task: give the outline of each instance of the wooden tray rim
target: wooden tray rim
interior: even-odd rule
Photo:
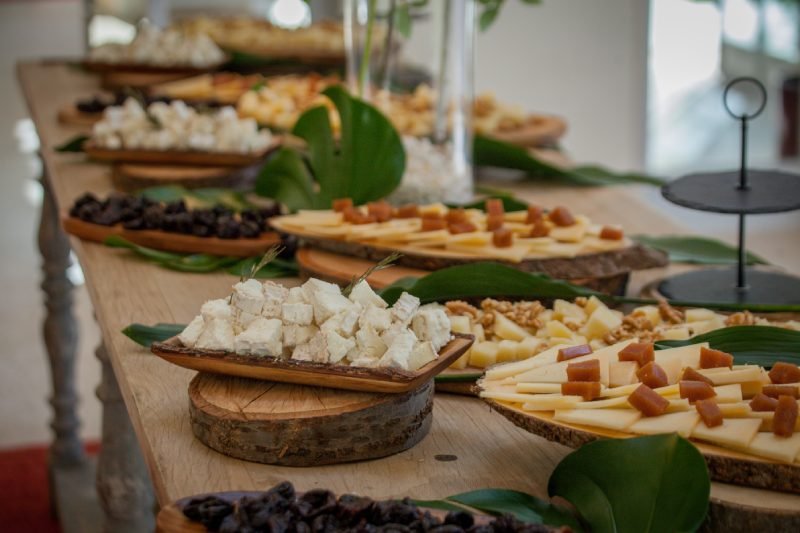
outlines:
[[[121,72],[142,73],[165,74],[193,74],[197,75],[218,70],[231,60],[231,54],[226,52],[224,57],[221,61],[205,66],[196,66],[188,64],[160,65],[143,62],[133,62],[129,61],[117,62],[98,61],[85,58],[80,61],[80,65],[85,69],[91,72],[98,73],[110,73]]]
[[[320,387],[333,388],[364,392],[401,393],[412,390],[425,381],[431,379],[464,353],[474,343],[474,335],[454,333],[454,338],[439,351],[439,357],[414,372],[384,368],[355,367],[303,361],[284,360],[275,357],[246,356],[223,351],[189,349],[182,346],[176,336],[162,342],[151,344],[151,352],[171,363],[190,369],[228,375]],[[318,378],[338,378],[333,381],[320,383]]]
[[[96,146],[91,139],[86,141],[83,145],[83,150],[88,157],[97,161],[139,163],[149,163],[198,165],[227,166],[236,167],[256,164],[281,146],[282,142],[280,137],[274,136],[272,143],[260,152],[248,154],[243,154],[228,152],[212,152],[181,150],[108,149]]]

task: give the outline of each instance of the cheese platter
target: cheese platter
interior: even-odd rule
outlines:
[[[555,346],[530,359],[490,367],[476,386],[480,396],[498,412],[520,427],[550,440],[573,447],[601,438],[626,438],[634,435],[676,432],[691,440],[706,458],[712,479],[734,484],[800,494],[800,423],[797,418],[797,403],[800,368],[790,363],[776,363],[769,372],[759,365],[733,365],[733,356],[700,344],[653,351],[653,343],[640,343],[634,338],[594,350],[589,345]]]
[[[348,199],[336,200],[334,210],[300,211],[296,214],[277,217],[271,221],[271,226],[280,233],[293,235],[303,240],[311,248],[377,262],[395,251],[402,254],[397,265],[427,271],[436,270],[450,266],[485,261],[498,261],[526,272],[541,272],[558,279],[585,280],[608,278],[625,278],[634,270],[666,266],[666,255],[656,250],[634,243],[618,227],[598,225],[584,216],[571,214],[567,208],[560,206],[547,211],[537,206],[529,206],[528,210],[505,213],[500,200],[487,200],[487,213],[477,209],[449,208],[443,204],[409,205],[394,208],[384,201],[370,203],[366,206],[354,207]]]
[[[408,392],[426,383],[464,353],[473,342],[472,334],[451,335],[450,324],[442,307],[437,305],[420,306],[420,299],[404,293],[391,308],[362,279],[343,291],[336,285],[312,278],[299,287],[289,289],[270,281],[263,284],[253,279],[236,283],[230,297],[206,302],[200,313],[177,337],[151,345],[151,352],[174,364],[199,371],[280,382],[362,391],[394,393]]]

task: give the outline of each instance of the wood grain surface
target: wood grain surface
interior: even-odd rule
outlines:
[[[339,492],[354,492],[378,498],[407,496],[430,499],[484,487],[512,488],[546,498],[547,478],[569,449],[531,434],[505,420],[478,399],[451,395],[436,395],[433,411],[434,421],[428,436],[414,448],[384,459],[309,469],[261,465],[226,457],[206,447],[193,436],[187,410],[187,388],[195,372],[165,363],[120,333],[129,323],[188,323],[204,302],[228,291],[238,279],[223,273],[195,275],[165,270],[121,250],[71,238],[72,246],[80,261],[109,356],[147,464],[161,506],[187,495],[228,490],[263,490],[283,480],[291,480],[299,490],[324,487]],[[62,64],[44,61],[21,64],[17,73],[41,142],[41,153],[60,209],[65,209],[86,190],[102,196],[111,190],[108,166],[88,161],[83,154],[56,153],[53,148],[81,130],[57,122],[58,108],[98,91],[98,79]],[[693,233],[665,215],[656,190],[642,187],[570,188],[527,182],[491,181],[491,185],[512,189],[522,198],[550,205],[563,204],[602,223],[616,221],[635,233],[654,234]],[[758,501],[762,491],[712,483],[712,512],[726,516]],[[672,267],[637,273],[632,277],[632,291],[659,276],[691,267]],[[780,262],[794,271],[800,271],[800,248],[784,247]],[[798,515],[795,509],[782,524],[787,531]],[[756,253],[764,242],[753,242]],[[778,499],[781,493],[770,493],[768,497]],[[288,286],[300,280],[285,280]]]
[[[95,145],[91,140],[84,143],[83,150],[88,157],[94,160],[104,162],[118,162],[171,165],[244,167],[256,164],[277,148],[281,142],[278,138],[274,138],[272,144],[262,151],[254,153],[240,153],[210,152],[182,150],[109,149]]]

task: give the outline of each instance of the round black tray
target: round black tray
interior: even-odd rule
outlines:
[[[773,170],[749,170],[747,174],[747,189],[740,189],[740,171],[696,174],[685,176],[663,186],[661,191],[664,198],[676,204],[692,209],[713,212],[735,214],[758,214],[784,212],[800,209],[800,176]]]
[[[800,303],[800,278],[780,273],[748,268],[746,272],[747,286],[743,289],[737,287],[737,268],[707,269],[688,272],[665,279],[658,286],[658,292],[670,300],[681,301],[701,301],[705,303],[727,303],[787,305]]]

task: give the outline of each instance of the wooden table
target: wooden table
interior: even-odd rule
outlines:
[[[381,498],[410,495],[419,498],[436,498],[480,487],[507,487],[546,497],[546,481],[555,465],[569,450],[516,428],[476,399],[447,395],[436,396],[433,427],[427,438],[413,449],[388,458],[353,464],[304,469],[261,465],[228,458],[205,447],[194,438],[189,426],[187,388],[193,373],[158,360],[119,332],[130,323],[188,322],[206,300],[225,294],[236,280],[227,274],[188,274],[169,271],[150,264],[125,251],[63,237],[57,219],[76,197],[87,191],[103,195],[111,190],[109,167],[87,162],[82,154],[56,154],[52,148],[80,132],[57,124],[57,109],[98,90],[93,77],[60,63],[23,63],[17,72],[40,138],[45,172],[45,202],[42,212],[40,247],[45,260],[45,282],[48,312],[45,335],[54,375],[55,439],[52,456],[55,466],[82,462],[74,405],[73,370],[75,355],[75,327],[70,308],[70,287],[64,273],[71,245],[83,268],[103,340],[96,353],[103,366],[103,378],[98,393],[104,406],[102,451],[99,458],[97,486],[106,515],[106,530],[119,532],[152,530],[151,483],[159,506],[193,493],[237,489],[246,490],[263,489],[288,478],[301,490],[324,486],[338,492],[353,491]],[[562,203],[599,221],[617,222],[647,234],[682,232],[681,228],[638,199],[636,188],[574,189],[529,184],[513,186],[519,194],[547,205]],[[664,272],[651,272],[634,280],[637,285]],[[735,499],[738,488],[715,486],[715,491],[732,492]],[[456,455],[455,461],[436,460],[441,455]]]

